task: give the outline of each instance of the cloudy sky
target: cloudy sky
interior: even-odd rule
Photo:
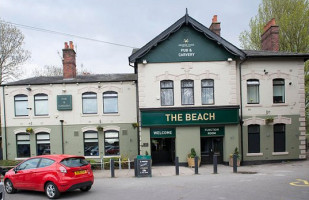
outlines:
[[[140,48],[167,28],[179,19],[185,15],[185,9],[188,8],[189,15],[207,27],[211,24],[211,20],[214,14],[218,15],[218,19],[221,23],[221,36],[230,42],[239,47],[240,45],[238,38],[241,31],[248,29],[249,20],[257,14],[258,7],[262,0],[143,0],[1,0],[0,7],[0,18],[5,21],[17,24],[74,35],[93,39],[98,41],[86,40],[76,37],[35,30],[18,26],[25,36],[25,48],[31,52],[31,59],[22,67],[25,71],[23,78],[31,77],[31,71],[35,68],[42,68],[47,65],[62,66],[61,56],[65,41],[72,41],[75,45],[77,53],[77,66],[80,70],[81,67],[94,74],[101,73],[128,73],[133,72],[132,68],[128,64],[128,57],[132,51],[132,47]],[[99,41],[103,41],[125,45],[131,47],[126,47],[108,44]]]

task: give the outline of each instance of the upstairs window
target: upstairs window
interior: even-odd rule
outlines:
[[[259,80],[253,79],[249,79],[251,80],[247,80],[247,103],[250,104],[258,104],[259,102]]]
[[[208,104],[214,104],[214,81],[211,79],[204,79],[204,81],[203,79],[201,83],[202,93],[202,103],[203,105]]]
[[[182,80],[181,83],[181,99],[182,105],[194,105],[194,81],[192,80]]]
[[[38,94],[34,96],[34,102],[35,100],[34,108],[35,112],[34,110],[36,116],[44,116],[48,115],[48,95],[44,94]]]
[[[274,79],[273,82],[273,103],[285,103],[285,83],[284,79]]]
[[[97,114],[97,94],[92,92],[87,92],[82,94],[82,106],[83,114]]]
[[[160,84],[161,106],[170,106],[174,105],[174,90],[173,81],[165,80],[166,81],[161,81]]]
[[[248,153],[259,153],[260,151],[260,126],[258,125],[249,125],[248,128]]]
[[[107,91],[109,92],[104,92],[103,95],[103,113],[118,113],[118,93],[113,91]]]
[[[274,127],[274,152],[285,152],[286,148],[286,144],[285,140],[286,142],[285,135],[285,124],[275,124]]]
[[[28,116],[29,113],[28,108],[28,96],[26,95],[17,95],[14,97],[15,111],[15,116]]]

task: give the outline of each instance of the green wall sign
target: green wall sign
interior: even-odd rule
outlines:
[[[150,50],[143,58],[139,59],[140,64],[144,59],[149,63],[187,62],[213,61],[225,61],[229,58],[235,58],[235,56],[228,52],[222,45],[218,45],[218,43],[208,38],[202,33],[199,32],[188,26],[183,26],[175,33],[170,35],[169,38],[161,43],[156,47]]]
[[[175,130],[175,128],[152,128],[150,131],[150,137],[153,138],[172,138],[176,137]]]
[[[158,126],[171,125],[194,125],[217,124],[239,124],[239,108],[235,108],[201,109],[184,109],[182,110],[147,110],[145,109],[141,110],[141,126],[144,127]]]
[[[72,110],[72,95],[57,95],[57,110],[61,111],[66,110]]]
[[[224,131],[224,127],[204,127],[206,128],[201,128],[201,136],[224,136],[225,132]]]

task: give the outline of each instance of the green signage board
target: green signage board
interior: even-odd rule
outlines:
[[[175,130],[175,128],[152,128],[150,131],[150,137],[153,138],[172,138],[176,137]]]
[[[224,127],[203,127],[205,128],[201,128],[201,136],[224,136],[225,132],[224,131]]]
[[[57,110],[61,111],[68,110],[72,110],[72,95],[57,95]]]
[[[171,110],[163,109],[165,110],[149,109],[150,110],[145,109],[141,110],[141,127],[163,126],[170,125],[168,126],[194,125],[217,124],[239,124],[239,107],[236,108],[224,108],[208,109],[204,108],[196,109],[187,109],[183,108],[182,110]]]
[[[158,46],[152,49],[143,57],[137,62],[141,62],[146,59],[148,63],[188,62],[216,61],[225,61],[229,58],[234,58],[235,56],[228,52],[223,46],[212,40],[208,38],[203,34],[188,26],[183,26],[175,33],[170,35],[168,39],[158,44]]]

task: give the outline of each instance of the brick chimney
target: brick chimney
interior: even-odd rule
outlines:
[[[264,32],[261,36],[261,44],[262,50],[275,51],[275,52],[279,51],[279,27],[280,26],[276,25],[275,18],[272,18],[264,27]]]
[[[221,25],[221,23],[217,21],[217,15],[214,15],[212,19],[212,23],[209,28],[209,29],[219,36],[220,36],[221,28],[220,23]]]
[[[73,42],[71,40],[69,43],[69,46],[67,42],[64,43],[63,56],[63,78],[66,79],[71,79],[76,78],[76,54],[74,48]]]

